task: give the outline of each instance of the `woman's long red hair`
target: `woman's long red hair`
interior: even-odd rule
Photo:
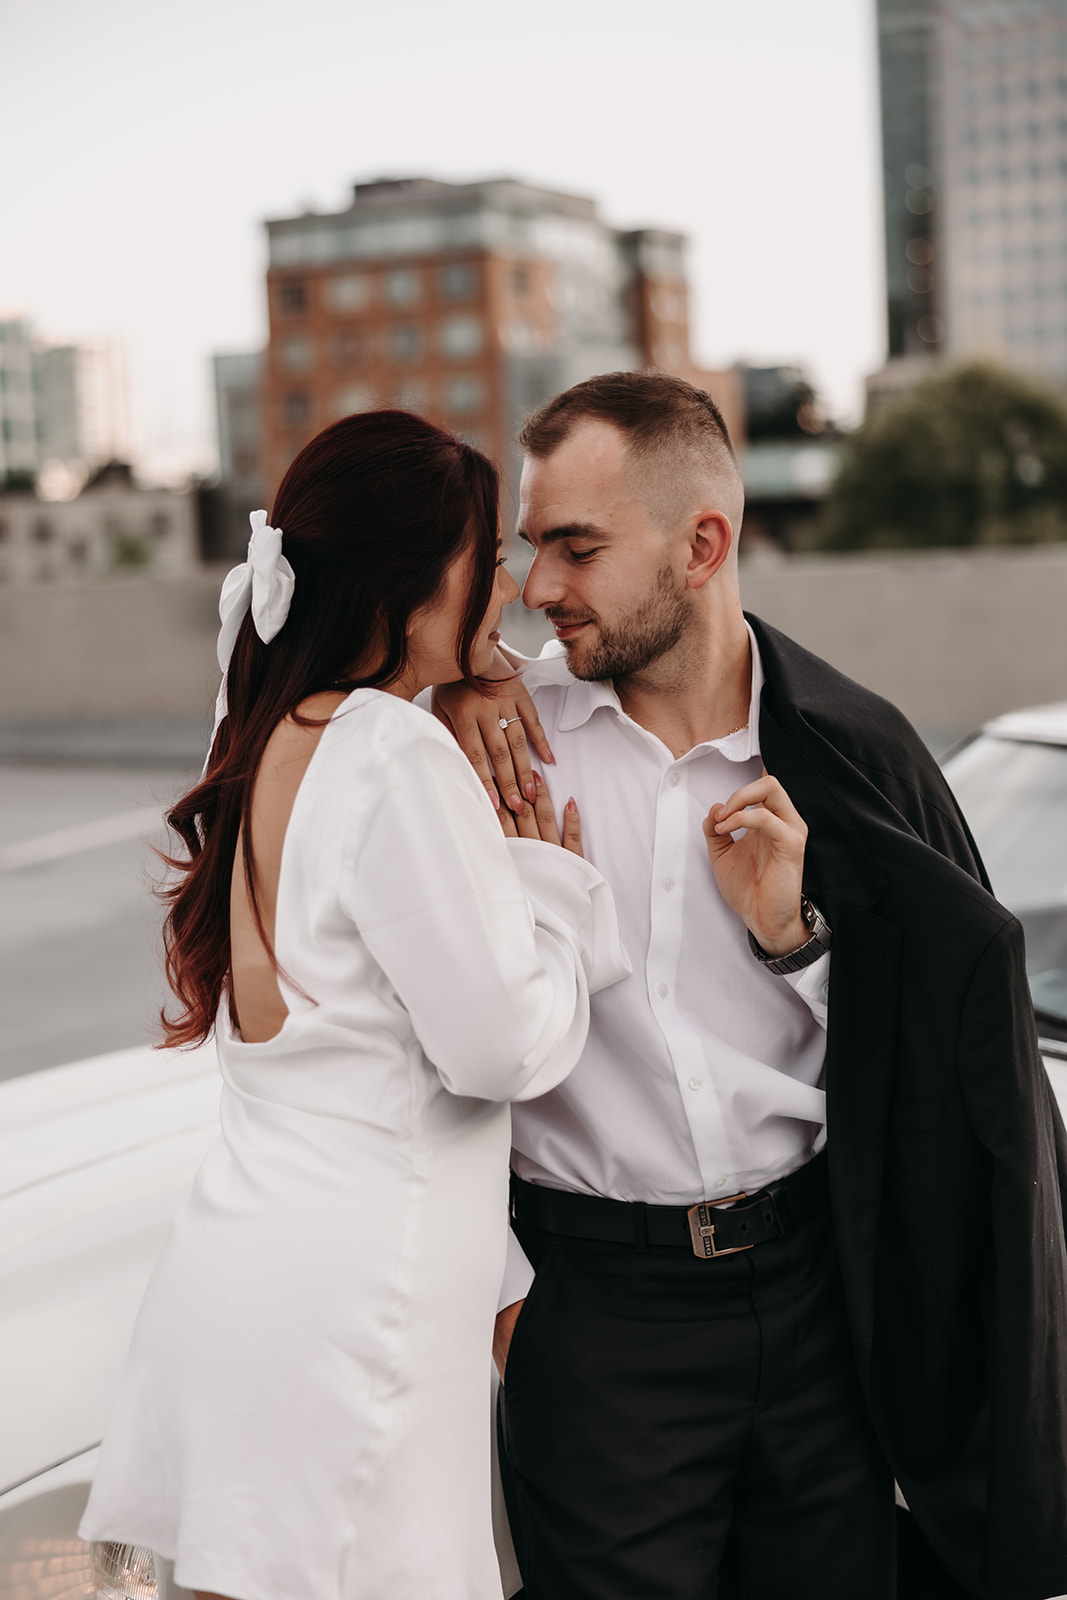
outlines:
[[[170,810],[167,820],[184,844],[184,852],[166,859],[170,874],[161,894],[168,907],[164,923],[165,967],[178,1010],[160,1013],[166,1046],[198,1045],[211,1034],[230,971],[230,887],[235,852],[243,826],[245,872],[262,934],[249,841],[252,790],[263,752],[274,729],[309,696],[327,689],[388,685],[403,673],[408,661],[408,627],[413,614],[434,599],[453,560],[469,545],[473,552],[471,590],[457,643],[462,675],[475,685],[470,651],[491,599],[497,553],[498,479],[494,466],[472,446],[410,413],[386,410],[347,417],[323,431],[297,455],[282,482],[272,508],[271,525],[283,530],[283,552],[296,574],[291,610],[278,635],[267,645],[258,638],[249,613],[239,629],[227,676],[228,717],[221,723],[202,779]],[[381,663],[364,676],[351,677],[352,664],[377,642]]]

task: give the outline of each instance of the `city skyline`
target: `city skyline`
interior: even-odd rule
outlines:
[[[11,85],[0,112],[9,150],[21,140],[1,218],[0,308],[23,310],[50,339],[121,338],[129,350],[139,450],[148,471],[162,475],[214,465],[211,352],[263,347],[266,334],[264,219],[309,207],[336,212],[353,182],[410,171],[459,182],[501,176],[590,196],[617,228],[657,227],[689,235],[694,362],[716,368],[740,359],[806,365],[830,410],[853,420],[860,412],[863,374],[884,357],[873,17],[865,0],[818,0],[803,9],[771,0],[758,9],[665,0],[653,32],[636,4],[543,5],[534,22],[517,8],[465,0],[446,18],[420,0],[365,18],[325,0],[308,0],[298,34],[274,12],[239,0],[191,0],[179,28],[124,0],[100,0],[91,17],[67,0],[5,0],[0,29]]]

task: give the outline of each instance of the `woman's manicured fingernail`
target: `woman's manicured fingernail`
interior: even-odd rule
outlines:
[[[522,798],[517,792],[508,797],[508,803],[511,809],[518,815],[522,815],[524,807],[524,802]]]
[[[533,804],[536,800],[536,788],[534,779],[532,777],[524,786],[524,791],[527,798]]]
[[[577,807],[574,798],[570,797],[567,803],[566,810],[573,814],[577,814]]]
[[[556,764],[554,755],[546,745],[546,755],[545,759],[551,764]]]
[[[499,811],[500,807],[500,800],[497,792],[495,786],[488,788],[488,792],[495,809]]]

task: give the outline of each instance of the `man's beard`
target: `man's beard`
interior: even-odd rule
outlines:
[[[677,645],[685,632],[690,617],[685,591],[678,589],[669,563],[660,569],[652,592],[631,612],[610,627],[598,622],[599,638],[596,643],[582,649],[580,658],[576,649],[567,649],[569,668],[575,677],[585,681],[627,678],[643,671]],[[550,606],[545,613],[549,620],[567,621]]]

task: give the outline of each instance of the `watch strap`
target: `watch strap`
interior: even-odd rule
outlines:
[[[761,948],[750,930],[748,934],[749,945],[754,956],[767,971],[775,974],[784,975],[797,972],[812,964],[831,949],[832,931],[827,921],[807,896],[801,896],[801,914],[811,933],[811,937],[794,951],[778,957],[772,956]]]

